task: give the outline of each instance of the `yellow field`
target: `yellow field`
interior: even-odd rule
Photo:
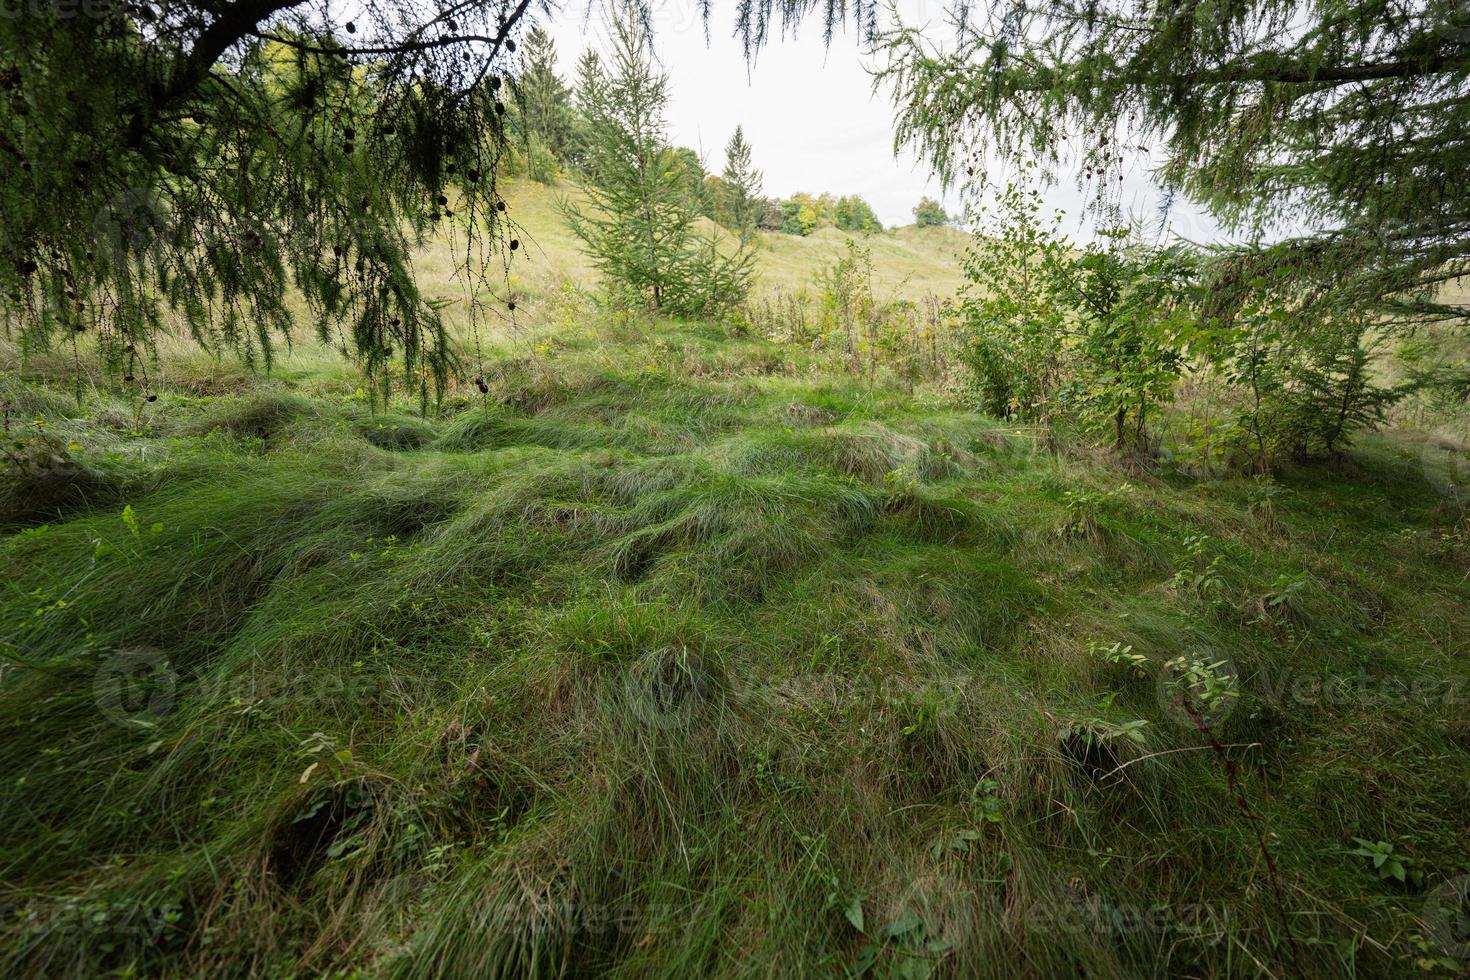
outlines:
[[[810,287],[818,272],[843,254],[847,240],[857,241],[871,250],[876,285],[883,294],[918,300],[927,294],[951,296],[963,281],[958,260],[970,236],[949,227],[920,228],[910,225],[864,236],[823,227],[808,237],[771,233],[762,234],[756,265],[755,292],[796,291]],[[559,198],[579,195],[575,186],[564,182],[552,188],[527,180],[507,180],[503,185],[511,218],[522,230],[523,250],[513,266],[516,285],[541,293],[566,281],[583,288],[595,288],[598,276],[555,207]],[[421,265],[426,283],[449,276],[450,267],[447,256],[439,256],[437,246]]]

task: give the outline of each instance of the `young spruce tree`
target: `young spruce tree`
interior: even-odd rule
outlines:
[[[745,239],[726,255],[717,238],[699,231],[702,180],[667,142],[665,114],[668,100],[667,78],[655,66],[650,36],[635,8],[623,5],[615,17],[614,43],[606,68],[589,60],[580,65],[577,100],[588,126],[588,142],[583,164],[587,206],[564,199],[559,205],[567,221],[603,275],[607,288],[618,298],[676,316],[714,315],[741,301],[749,285],[753,255]]]
[[[727,226],[736,231],[745,239],[754,234],[763,206],[761,195],[763,175],[753,167],[751,145],[745,140],[742,127],[738,125],[726,147],[726,163],[723,174],[724,201],[720,210]]]
[[[568,161],[572,155],[575,124],[570,91],[556,71],[556,51],[550,34],[537,26],[526,32],[521,54],[523,66],[515,87],[516,132],[518,147],[528,158],[530,176],[545,183],[555,174],[556,164]]]

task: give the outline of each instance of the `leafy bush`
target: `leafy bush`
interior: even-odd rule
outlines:
[[[1284,303],[1266,293],[1229,326],[1224,349],[1217,358],[1226,378],[1241,393],[1237,414],[1238,442],[1256,472],[1268,472],[1283,458],[1300,460],[1319,455],[1333,455],[1348,445],[1354,432],[1377,427],[1385,421],[1388,410],[1418,384],[1417,380],[1394,386],[1381,386],[1374,381],[1370,364],[1381,340],[1372,336],[1367,318],[1350,315],[1303,325]]]
[[[1105,229],[1099,242],[1078,251],[1059,233],[1060,213],[1043,220],[1039,192],[1011,184],[1001,196],[997,213],[977,230],[963,263],[968,282],[955,309],[961,322],[960,361],[980,405],[998,417],[1017,416],[1053,425],[1066,421],[1109,436],[1116,452],[1143,455],[1149,448],[1147,423],[1158,405],[1170,400],[1182,363],[1176,335],[1192,314],[1188,302],[1193,267],[1185,252],[1144,246],[1128,229]]]
[[[1339,454],[1356,432],[1384,424],[1390,409],[1407,394],[1433,382],[1432,372],[1411,369],[1407,382],[1388,386],[1375,379],[1374,363],[1388,334],[1366,315],[1348,311],[1304,317],[1300,304],[1279,283],[1259,279],[1248,284],[1256,299],[1223,323],[1205,317],[1199,298],[1199,259],[1188,249],[1146,245],[1131,228],[1102,229],[1097,242],[1080,249],[1060,234],[1060,213],[1044,219],[1039,191],[1014,183],[1001,194],[995,212],[983,215],[962,264],[967,281],[951,310],[959,321],[957,353],[966,387],[978,405],[999,418],[1016,417],[1054,428],[1066,424],[1107,439],[1118,454],[1135,460],[1155,453],[1149,424],[1173,398],[1186,365],[1213,370],[1226,389],[1207,422],[1195,417],[1183,423],[1189,442],[1180,452],[1201,470],[1236,464],[1257,473],[1269,472],[1280,460]]]
[[[557,158],[539,135],[529,135],[524,140],[509,144],[504,160],[504,172],[510,176],[521,176],[545,185],[555,184],[560,176],[560,166]]]
[[[778,289],[755,299],[749,300],[742,306],[742,320],[768,339],[775,342],[802,345],[810,344],[813,338],[810,325],[811,299],[805,288],[795,293]]]
[[[938,340],[943,317],[943,305],[931,297],[924,306],[895,298],[879,298],[874,289],[872,250],[849,239],[844,254],[817,272],[817,296],[818,344],[841,352],[850,372],[864,371],[872,378],[881,366],[892,372],[909,393],[921,378],[939,376],[945,363]],[[805,317],[798,321],[804,330]]]
[[[1079,367],[1065,393],[1077,418],[1089,429],[1110,434],[1115,452],[1143,456],[1149,449],[1148,421],[1158,406],[1171,400],[1183,361],[1176,334],[1192,317],[1188,294],[1194,273],[1189,255],[1179,250],[1154,248],[1141,243],[1125,228],[1104,230],[1101,243],[1090,246],[1080,259],[1052,255],[1070,285]]]
[[[1012,184],[1001,194],[998,209],[976,231],[961,264],[968,284],[961,289],[954,311],[959,319],[958,357],[972,395],[986,411],[999,418],[1018,416],[1028,420],[1049,421],[1065,371],[1063,342],[1066,329],[1064,283],[1058,265],[1067,245],[1059,233],[1060,213],[1042,222],[1040,193]]]
[[[935,226],[942,226],[950,223],[951,218],[945,211],[939,202],[925,196],[920,201],[913,210],[916,225],[920,227]]]
[[[872,287],[872,268],[871,251],[848,240],[844,255],[818,272],[817,277],[820,322],[829,344],[841,347],[849,365],[856,368],[864,335],[870,332],[880,312]]]

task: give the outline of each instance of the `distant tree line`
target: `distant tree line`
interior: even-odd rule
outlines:
[[[799,192],[784,200],[764,199],[760,225],[763,229],[797,235],[808,235],[820,227],[835,227],[841,230],[861,233],[881,231],[883,227],[870,205],[858,195],[835,196],[829,193],[814,195]]]
[[[513,97],[509,110],[511,142],[505,165],[508,173],[551,185],[562,175],[584,178],[595,139],[593,117],[595,110],[585,94],[597,91],[587,84],[602,70],[598,53],[589,51],[579,59],[572,84],[558,74],[556,49],[548,32],[536,27],[526,33],[521,74],[513,83]],[[845,195],[797,193],[785,199],[763,196],[760,173],[754,168],[751,147],[739,126],[726,147],[726,165],[720,173],[708,172],[696,151],[683,147],[668,148],[698,188],[697,205],[700,214],[737,233],[752,229],[805,236],[824,226],[860,234],[884,229],[872,206],[859,195]],[[948,220],[939,204],[925,197],[915,211],[918,224],[945,224]]]

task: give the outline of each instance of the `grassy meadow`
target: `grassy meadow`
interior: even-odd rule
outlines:
[[[552,189],[516,184],[509,199],[526,241],[511,284],[524,301],[515,329],[497,329],[439,409],[373,404],[352,366],[306,339],[266,374],[180,346],[164,352],[152,404],[67,354],[3,350],[7,437],[56,447],[6,482],[0,505],[0,972],[7,976],[528,977],[1397,977],[1465,974],[1470,946],[1432,913],[1437,897],[1470,872],[1470,525],[1456,491],[1468,467],[1459,445],[1405,426],[1361,439],[1346,459],[1261,480],[1190,476],[1182,466],[1126,473],[1102,457],[1052,451],[1030,431],[973,412],[947,386],[848,373],[827,353],[712,324],[626,318],[596,306],[593,274],[554,213]],[[913,299],[955,292],[962,234],[910,226],[869,239],[879,291]],[[766,235],[756,292],[799,293],[846,246],[830,229],[806,239]],[[1225,664],[1239,688],[1205,736],[1170,684],[1181,655]],[[448,252],[430,248],[417,271],[453,299]]]
[[[950,226],[922,227],[911,225],[862,236],[823,226],[807,237],[765,232],[756,260],[756,294],[811,290],[816,273],[844,253],[849,237],[871,248],[876,288],[880,293],[916,300],[929,293],[950,297],[964,282],[958,262],[969,236]],[[513,178],[509,183],[510,216],[526,237],[525,261],[516,263],[513,282],[543,291],[556,288],[566,282],[588,289],[596,284],[596,273],[556,209],[559,198],[584,199],[575,186],[565,182],[550,186]],[[450,266],[439,249],[430,249],[421,265],[427,276],[447,274]]]

